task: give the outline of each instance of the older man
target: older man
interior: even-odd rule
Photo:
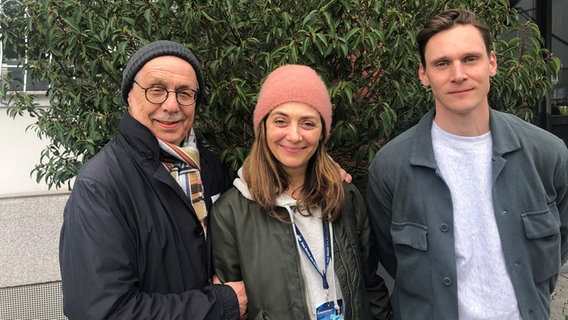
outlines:
[[[212,284],[212,269],[210,257],[210,243],[206,232],[207,214],[214,200],[231,185],[228,176],[217,157],[197,141],[192,128],[196,108],[203,102],[204,78],[199,63],[191,51],[177,43],[169,41],[155,41],[143,47],[131,57],[123,73],[122,94],[129,107],[120,122],[118,136],[107,144],[101,151],[83,166],[76,179],[73,190],[65,208],[60,244],[60,257],[65,315],[71,319],[237,319],[245,314],[247,299],[243,282]]]

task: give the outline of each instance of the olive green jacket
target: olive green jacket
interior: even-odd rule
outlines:
[[[284,320],[310,319],[301,271],[300,258],[292,225],[280,222],[272,218],[253,201],[247,198],[234,186],[216,202],[211,213],[210,232],[213,248],[213,261],[215,270],[222,282],[244,280],[248,299],[248,315],[251,320],[261,319]],[[335,272],[340,284],[345,307],[345,320],[390,319],[390,308],[388,291],[383,279],[376,275],[378,263],[374,252],[372,235],[363,199],[356,187],[350,184],[344,184],[345,196],[345,214],[337,221],[333,223],[334,241]],[[286,209],[281,207],[282,216],[287,217]]]

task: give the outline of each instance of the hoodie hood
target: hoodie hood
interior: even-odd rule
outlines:
[[[245,198],[254,201],[254,200],[249,190],[248,186],[243,178],[242,166],[237,173],[237,177],[234,179],[233,184]],[[276,200],[276,204],[278,207],[282,207],[286,208],[291,213],[291,208],[297,206],[297,200],[293,198],[288,195],[283,193],[278,196]]]

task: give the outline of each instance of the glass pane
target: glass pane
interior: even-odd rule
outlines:
[[[557,108],[561,106],[568,106],[568,19],[566,19],[566,14],[568,11],[568,1],[564,0],[552,0],[552,35],[551,50],[561,61],[562,65],[557,79],[553,79],[555,83],[551,99],[553,106],[553,115],[562,110]]]

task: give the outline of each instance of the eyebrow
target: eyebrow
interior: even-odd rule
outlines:
[[[269,117],[275,115],[279,115],[289,117],[291,116],[289,114],[282,111],[278,111],[278,110],[271,113],[270,113]],[[299,118],[301,119],[317,119],[318,117],[314,115],[315,116],[309,115],[304,115]]]
[[[477,51],[469,51],[471,52],[467,52],[462,55],[461,54],[460,60],[466,57],[470,57],[473,56],[478,57],[483,55],[484,54]],[[430,61],[430,64],[435,64],[442,61],[450,61],[453,59],[450,59],[447,55],[443,55],[443,56],[438,57]]]
[[[157,86],[166,88],[168,87],[162,79],[154,78],[149,81],[149,87],[155,87]],[[173,88],[176,90],[185,90],[189,89],[197,92],[198,88],[193,88],[193,86],[186,84],[178,87]]]
[[[434,65],[438,63],[438,62],[450,60],[445,56],[441,56],[443,57],[439,57],[432,60],[427,63],[433,65]]]

